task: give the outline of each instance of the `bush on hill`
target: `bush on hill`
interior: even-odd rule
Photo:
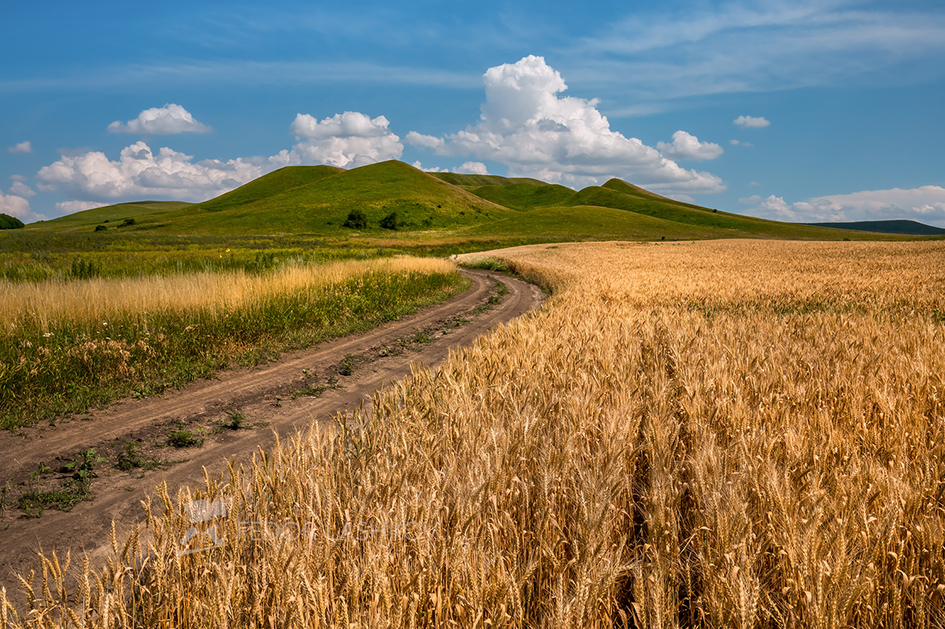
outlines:
[[[20,229],[25,226],[23,222],[17,218],[10,216],[6,214],[0,213],[0,229]]]
[[[362,229],[367,228],[368,224],[366,215],[359,208],[351,211],[343,224],[343,227],[357,229]]]
[[[397,230],[402,223],[398,219],[397,212],[392,212],[381,219],[379,224],[382,228],[390,230]]]

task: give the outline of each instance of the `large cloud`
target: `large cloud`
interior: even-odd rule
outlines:
[[[191,201],[202,201],[237,187],[259,176],[276,165],[271,160],[249,159],[192,161],[192,157],[168,148],[161,148],[156,155],[145,142],[140,141],[123,149],[118,160],[109,160],[105,153],[94,151],[75,156],[64,156],[54,163],[42,168],[37,175],[42,191],[57,190],[82,201],[111,201],[136,198],[169,198]]]
[[[347,111],[319,121],[309,114],[298,113],[289,130],[300,140],[289,153],[288,158],[291,162],[327,164],[345,168],[352,168],[390,159],[397,159],[402,155],[403,147],[399,137],[391,132],[388,119],[381,115],[372,119],[363,113]]]
[[[739,200],[752,206],[751,213],[762,217],[801,222],[884,220],[895,219],[909,219],[945,227],[945,188],[929,185],[911,189],[895,189],[856,192],[849,194],[816,197],[805,201],[788,204],[783,198],[772,195],[766,198],[756,195]]]
[[[347,112],[319,121],[307,114],[298,114],[289,129],[300,141],[291,148],[270,157],[240,158],[224,161],[214,159],[194,162],[192,157],[165,147],[155,154],[147,143],[139,141],[122,150],[117,160],[111,160],[102,152],[92,151],[77,155],[64,155],[56,162],[42,168],[37,175],[41,190],[62,192],[72,200],[56,204],[59,210],[68,212],[93,207],[95,203],[151,198],[202,201],[226,192],[279,167],[303,164],[327,164],[349,168],[400,157],[403,147],[384,116],[372,118],[358,112]]]
[[[160,108],[152,108],[142,111],[136,118],[125,123],[114,121],[107,128],[110,133],[131,133],[145,135],[166,135],[184,133],[203,133],[211,131],[211,128],[195,120],[192,114],[180,105],[170,103]]]
[[[713,143],[699,141],[697,137],[682,130],[673,133],[673,143],[658,142],[657,147],[664,157],[675,160],[711,160],[720,156],[724,151],[720,145]]]
[[[479,121],[463,130],[440,138],[412,132],[407,135],[406,142],[449,156],[470,156],[497,161],[508,165],[510,176],[526,176],[578,186],[600,183],[611,177],[620,177],[662,193],[684,197],[696,193],[720,192],[726,188],[719,177],[708,173],[685,169],[636,138],[629,138],[611,129],[608,121],[597,109],[598,101],[557,95],[568,88],[559,73],[549,66],[542,57],[528,56],[515,63],[490,68],[483,77],[486,94]]]

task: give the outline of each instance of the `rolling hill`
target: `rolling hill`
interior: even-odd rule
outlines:
[[[98,208],[27,226],[27,230],[88,233],[105,224],[104,237],[118,225],[122,233],[147,232],[153,234],[200,236],[304,235],[330,242],[370,242],[380,246],[432,251],[465,250],[515,244],[577,240],[667,240],[747,237],[821,239],[876,239],[878,235],[826,227],[770,221],[711,209],[670,199],[617,179],[578,191],[528,178],[424,172],[397,160],[346,170],[325,166],[298,166],[282,168],[216,198],[197,204],[149,201]],[[355,230],[343,226],[352,210],[362,211],[368,227]],[[381,220],[396,212],[398,229],[383,229]]]
[[[912,220],[881,220],[877,221],[834,222],[818,223],[812,223],[812,225],[842,229],[892,234],[911,235],[945,235],[945,229],[932,226]]]

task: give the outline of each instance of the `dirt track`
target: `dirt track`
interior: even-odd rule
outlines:
[[[101,555],[107,551],[112,520],[121,533],[143,519],[142,500],[165,480],[173,496],[179,487],[202,484],[205,468],[212,474],[224,471],[227,461],[247,461],[252,453],[273,443],[273,430],[282,437],[311,422],[368,403],[377,388],[410,374],[412,364],[436,365],[446,357],[450,349],[471,344],[477,336],[538,306],[543,296],[538,288],[518,280],[485,271],[463,271],[473,286],[444,303],[364,333],[348,336],[282,356],[280,360],[252,369],[234,369],[156,398],[120,401],[101,411],[58,421],[55,426],[29,427],[16,433],[0,432],[0,485],[9,478],[13,490],[7,501],[26,490],[26,483],[42,462],[55,470],[91,446],[110,460],[96,467],[97,477],[91,484],[92,500],[79,503],[68,512],[46,510],[39,518],[28,518],[9,505],[0,515],[0,586],[11,592],[20,589],[14,575],[37,567],[36,551]],[[124,443],[133,442],[147,459],[178,461],[149,471],[121,472],[112,466]],[[162,443],[180,425],[206,438],[202,448],[175,449]],[[505,284],[509,292],[496,304],[489,303],[498,281]],[[32,481],[49,486],[62,481],[62,475],[46,474]],[[241,414],[241,430],[224,427],[236,413]],[[315,393],[324,388],[316,398],[299,392]]]

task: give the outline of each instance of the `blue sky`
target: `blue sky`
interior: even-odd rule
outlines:
[[[945,6],[939,2],[779,1],[705,1],[583,3],[538,2],[377,2],[315,3],[181,2],[3,3],[0,21],[0,210],[29,222],[103,204],[144,199],[204,200],[286,164],[330,163],[348,168],[393,157],[422,168],[533,176],[579,188],[617,176],[666,195],[740,213],[796,221],[910,218],[945,227],[945,107]]]

